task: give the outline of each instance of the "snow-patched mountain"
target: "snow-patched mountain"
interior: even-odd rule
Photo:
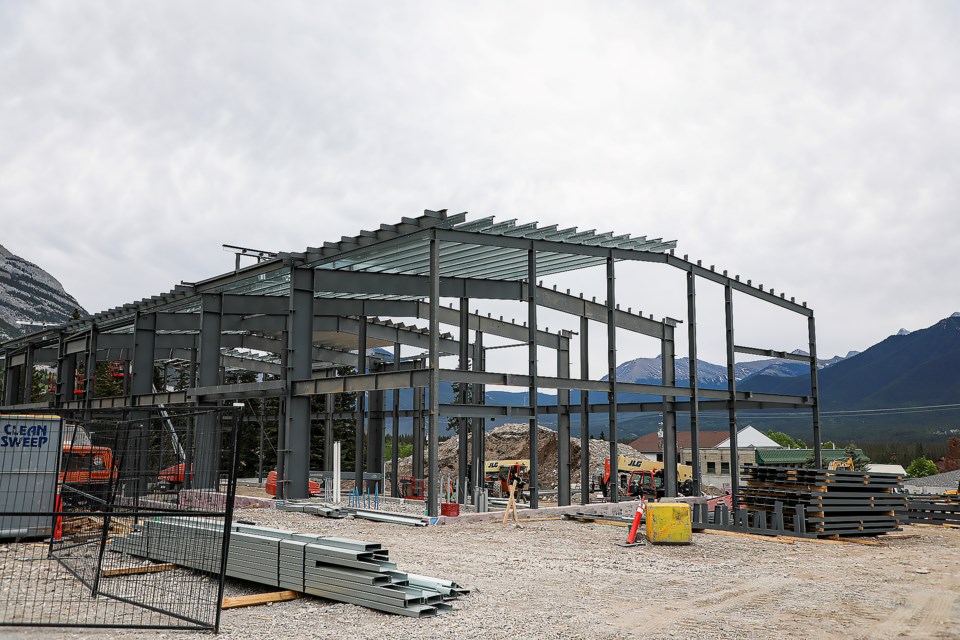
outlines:
[[[37,323],[60,323],[68,319],[75,310],[85,313],[74,298],[65,292],[62,286],[55,278],[38,266],[10,252],[0,245],[0,340],[6,340],[36,330],[36,326],[18,324],[18,322]]]
[[[809,371],[809,365],[800,361],[777,358],[772,359],[738,362],[735,366],[735,378],[739,381],[758,375],[781,377],[793,377]],[[661,379],[661,356],[650,358],[639,358],[623,363],[617,367],[617,379],[622,382],[658,384]],[[726,367],[698,359],[697,373],[698,383],[705,388],[725,388],[727,381]],[[689,359],[685,357],[675,359],[676,376],[678,383],[682,385],[689,379]],[[821,369],[844,360],[847,356],[835,356],[829,359],[820,359],[818,364]],[[807,355],[805,351],[795,349],[794,354]],[[605,376],[600,380],[607,380],[609,376]]]
[[[960,395],[960,314],[955,314],[926,328],[913,331],[905,335],[892,335],[861,353],[823,371],[819,377],[822,407],[833,409],[864,409],[954,404]],[[742,386],[740,390],[797,395],[808,393],[810,388],[809,375],[803,375],[793,378],[783,378],[771,376],[754,376]]]

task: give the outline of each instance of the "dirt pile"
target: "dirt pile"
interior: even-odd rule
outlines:
[[[486,433],[485,441],[485,460],[510,459],[530,459],[529,434],[529,425],[524,423],[508,423]],[[540,426],[538,432],[539,485],[541,489],[555,489],[558,484],[558,454],[559,444],[557,432]],[[454,436],[439,444],[439,470],[441,475],[457,475],[459,438]],[[604,463],[610,452],[610,442],[603,440],[589,440],[590,478],[603,473]],[[580,481],[580,466],[581,442],[579,438],[571,438],[571,482],[577,486]],[[399,460],[400,476],[410,476],[412,469],[412,457],[407,457]],[[618,444],[618,455],[640,457],[639,452],[626,444]],[[468,447],[472,444],[468,437]]]

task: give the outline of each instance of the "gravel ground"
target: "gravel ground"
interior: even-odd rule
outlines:
[[[520,525],[492,523],[417,528],[355,520],[331,520],[303,514],[249,508],[236,517],[259,524],[385,543],[401,570],[457,580],[475,591],[456,602],[454,613],[433,619],[415,620],[308,597],[293,601],[223,612],[221,636],[232,639],[299,638],[612,638],[638,637],[649,638],[960,638],[960,530],[906,526],[908,537],[887,539],[879,546],[782,543],[716,535],[695,535],[694,545],[673,547],[647,545],[628,549],[614,545],[626,535],[625,528],[558,521],[533,521]],[[0,636],[14,640],[140,638],[187,638],[190,632],[87,630],[6,629]],[[232,580],[227,585],[227,596],[270,590]]]

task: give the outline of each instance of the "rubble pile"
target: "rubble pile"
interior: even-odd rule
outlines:
[[[529,423],[507,423],[485,434],[485,460],[530,459],[529,438]],[[543,489],[552,489],[558,487],[558,432],[538,425],[539,455],[539,486]],[[457,475],[459,438],[455,435],[439,444],[439,471],[442,476],[453,476]],[[590,477],[594,478],[603,473],[604,464],[610,452],[610,441],[593,439],[589,443]],[[571,482],[577,486],[580,481],[580,462],[581,442],[579,438],[571,438]],[[410,476],[412,469],[412,457],[406,457],[399,460],[400,476]],[[618,455],[639,457],[639,452],[626,444],[618,444]]]

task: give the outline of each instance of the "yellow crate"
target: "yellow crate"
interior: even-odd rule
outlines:
[[[646,537],[652,544],[688,544],[692,543],[691,510],[690,505],[685,503],[652,503],[647,505],[646,518]]]

